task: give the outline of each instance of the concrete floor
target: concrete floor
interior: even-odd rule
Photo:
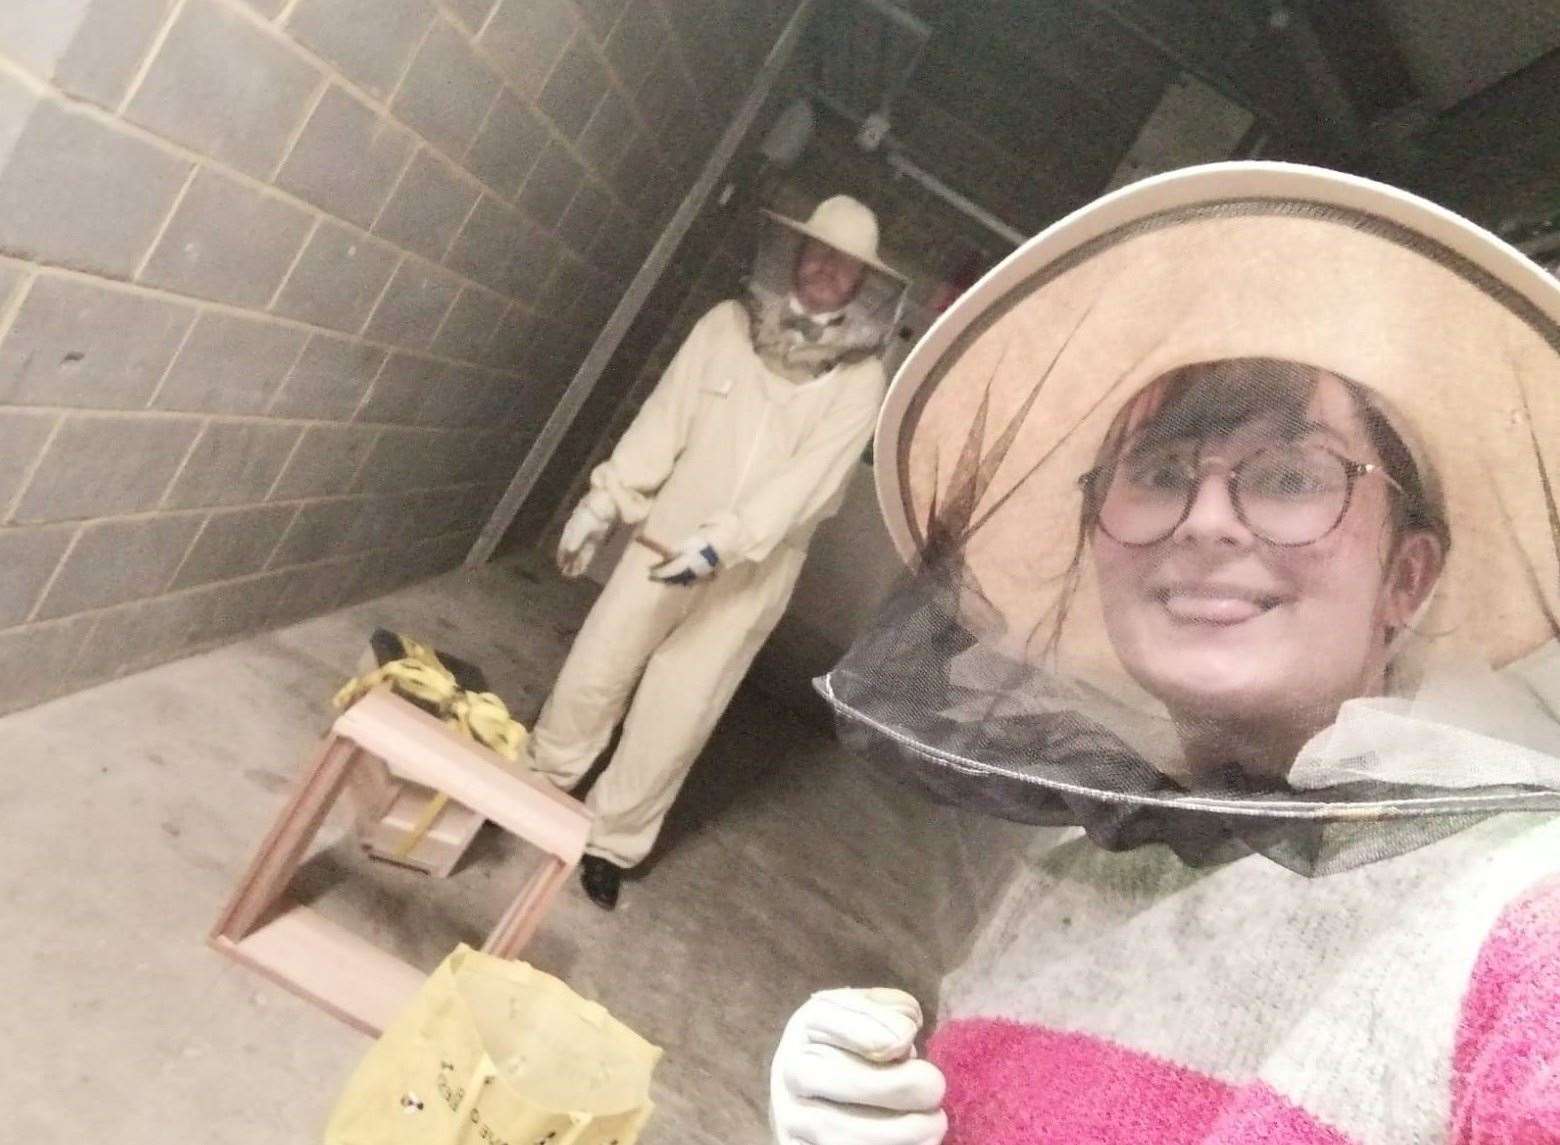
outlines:
[[[126,1145],[290,1145],[317,1140],[336,1093],[369,1042],[342,1024],[207,949],[202,938],[287,790],[294,768],[329,721],[328,697],[354,669],[375,625],[397,628],[478,663],[524,720],[535,715],[593,590],[560,581],[531,556],[462,573],[0,719],[6,782],[0,793],[0,971],[8,1036],[0,1044],[0,1093],[10,1141],[105,1141]],[[878,780],[820,733],[753,689],[744,689],[693,775],[647,878],[627,884],[617,912],[600,912],[572,882],[524,957],[599,1002],[666,1051],[654,1088],[658,1111],[642,1141],[731,1145],[765,1141],[766,1058],[788,1013],[816,987],[899,983],[930,1003],[1005,861],[1014,834],[944,812]],[[462,869],[445,883],[363,859],[333,820],[300,876],[322,910],[430,970],[458,940],[478,944],[521,877],[517,845],[487,828]]]

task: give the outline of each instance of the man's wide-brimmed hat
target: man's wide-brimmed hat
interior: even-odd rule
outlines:
[[[879,227],[876,216],[870,208],[850,196],[836,195],[819,203],[805,222],[765,210],[765,215],[792,230],[824,243],[901,282],[906,277],[884,263],[878,253]]]

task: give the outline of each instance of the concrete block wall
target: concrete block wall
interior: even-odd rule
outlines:
[[[734,108],[787,7],[761,0],[52,0],[0,4],[0,663],[0,711],[14,709],[153,663],[390,589],[456,565]]]

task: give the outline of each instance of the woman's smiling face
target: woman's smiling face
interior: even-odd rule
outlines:
[[[1382,463],[1351,391],[1331,375],[1319,374],[1302,410],[1257,410],[1243,424],[1221,427],[1202,437],[1174,437],[1162,444],[1195,457],[1199,478],[1186,515],[1163,541],[1125,545],[1097,526],[1092,530],[1093,551],[1108,634],[1126,669],[1139,684],[1167,705],[1179,725],[1279,726],[1317,731],[1331,721],[1343,700],[1381,691],[1391,634],[1410,621],[1440,572],[1440,543],[1422,532],[1399,538],[1394,523],[1394,486],[1377,471],[1355,480],[1346,511],[1331,530],[1308,544],[1274,544],[1258,535],[1238,514],[1228,475],[1231,469],[1261,449],[1312,447],[1368,466]],[[1134,438],[1130,430],[1120,456],[1131,458]]]

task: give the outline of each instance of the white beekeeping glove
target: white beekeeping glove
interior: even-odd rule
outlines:
[[[915,1058],[914,1041],[923,1021],[920,1006],[912,996],[896,989],[839,989],[816,993],[789,1020],[771,1065],[771,1125],[777,1145],[939,1145],[947,1131],[947,1119],[941,1108],[946,1083],[934,1064]]]
[[[612,529],[613,521],[604,517],[592,506],[590,497],[581,501],[565,525],[558,550],[557,565],[566,578],[577,578],[588,569],[601,545]]]
[[[689,587],[714,575],[721,564],[719,553],[701,537],[695,535],[670,557],[650,569],[649,574],[651,580],[683,587]]]

